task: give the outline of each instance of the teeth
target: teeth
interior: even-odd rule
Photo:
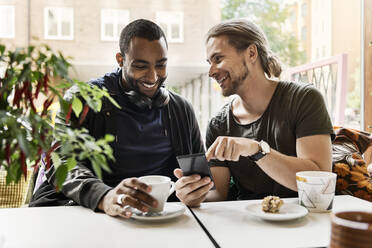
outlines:
[[[227,77],[228,76],[223,77],[222,79],[218,80],[218,83],[222,83]]]
[[[152,88],[157,84],[150,84],[142,83],[144,87],[145,86],[147,88]]]

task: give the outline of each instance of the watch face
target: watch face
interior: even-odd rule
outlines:
[[[270,146],[265,141],[261,141],[261,145],[260,143],[261,148],[264,153],[270,153]]]

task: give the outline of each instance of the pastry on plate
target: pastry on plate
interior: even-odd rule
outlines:
[[[278,213],[280,208],[283,204],[283,200],[279,199],[281,198],[277,196],[268,196],[264,198],[262,202],[262,209],[264,212],[271,213]]]

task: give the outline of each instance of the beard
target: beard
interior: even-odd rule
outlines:
[[[231,95],[236,94],[240,86],[243,85],[244,80],[248,77],[249,73],[248,67],[246,65],[245,61],[243,61],[243,68],[242,73],[235,78],[236,79],[231,79],[231,87],[228,87],[223,90],[222,91],[222,95],[226,97]]]
[[[136,79],[128,74],[126,70],[123,68],[122,67],[123,77],[124,80],[123,85],[125,90],[131,90],[135,91],[140,94],[146,96],[144,93],[142,93],[139,87],[139,84],[143,84],[143,83],[147,84],[151,84],[153,83],[140,79]],[[159,77],[157,81],[155,82],[157,90],[162,86],[167,77],[167,76],[163,77]],[[156,93],[153,95],[155,96],[158,94]]]

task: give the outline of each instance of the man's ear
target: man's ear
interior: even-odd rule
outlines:
[[[252,45],[249,45],[247,49],[245,51],[245,55],[246,59],[252,63],[253,63],[257,60],[258,54],[257,46],[254,44],[250,44]]]
[[[123,67],[124,60],[124,56],[119,52],[117,53],[116,54],[116,60],[119,66],[122,67]]]

